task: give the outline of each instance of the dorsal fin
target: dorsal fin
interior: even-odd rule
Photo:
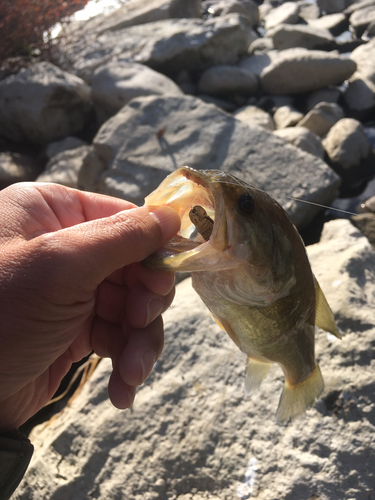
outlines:
[[[338,338],[338,340],[342,338],[340,333],[335,322],[333,314],[324,294],[317,280],[314,275],[316,295],[316,307],[315,324],[322,329],[332,334]]]

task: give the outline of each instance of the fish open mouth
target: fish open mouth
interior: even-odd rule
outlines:
[[[220,200],[216,183],[211,174],[195,170],[189,167],[181,167],[167,177],[156,190],[146,197],[145,204],[150,207],[169,206],[177,212],[181,220],[181,226],[177,235],[166,243],[161,249],[146,260],[146,265],[155,268],[179,271],[189,271],[202,270],[209,257],[211,268],[219,258],[218,253],[226,249],[227,245],[226,217],[223,211],[223,204]],[[222,172],[217,172],[218,176]]]

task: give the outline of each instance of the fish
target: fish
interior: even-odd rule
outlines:
[[[267,193],[228,173],[218,170],[196,170],[189,167],[180,167],[164,179],[157,189],[145,198],[145,204],[150,207],[169,206],[179,214],[181,221],[180,231],[158,251],[145,260],[145,265],[155,269],[191,273],[193,287],[208,308],[217,324],[225,331],[242,352],[247,355],[245,370],[245,393],[249,394],[258,389],[273,363],[282,369],[285,380],[276,415],[278,422],[288,421],[305,412],[322,393],[324,386],[323,378],[315,356],[315,326],[341,338],[329,305],[312,271],[302,239],[284,209]]]

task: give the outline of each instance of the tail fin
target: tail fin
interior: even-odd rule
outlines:
[[[324,387],[324,382],[318,364],[317,364],[315,369],[308,378],[296,385],[290,385],[286,379],[285,386],[281,396],[277,413],[277,420],[280,422],[293,418],[302,413],[314,403],[315,399],[319,397]]]

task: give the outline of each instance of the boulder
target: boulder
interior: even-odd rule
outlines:
[[[321,12],[325,12],[327,14],[339,13],[343,11],[348,5],[351,1],[352,0],[317,0],[317,4]]]
[[[368,239],[370,244],[375,248],[375,213],[360,213],[362,214],[355,215],[350,218],[352,222],[361,232]]]
[[[356,61],[357,68],[354,74],[352,75],[351,80],[354,80],[359,78],[370,79],[375,85],[375,39],[372,39],[365,44],[360,46],[353,50],[350,56],[352,60]]]
[[[350,115],[355,118],[361,120],[371,119],[375,108],[375,84],[369,78],[351,79],[344,93],[344,101]]]
[[[350,192],[354,188],[375,176],[375,154],[367,138],[361,123],[354,119],[348,118],[344,118],[336,123],[330,130],[323,142],[324,147],[328,156],[329,162],[332,167],[340,176],[343,180],[342,190]]]
[[[315,203],[329,204],[337,195],[338,177],[325,163],[288,145],[281,139],[257,126],[249,126],[221,111],[216,106],[205,104],[199,99],[190,96],[178,97],[162,97],[150,96],[134,99],[102,126],[94,140],[92,150],[86,158],[79,176],[79,186],[83,189],[125,198],[137,204],[142,203],[144,197],[157,187],[167,174],[184,164],[199,169],[222,169],[240,177],[259,188],[269,192],[282,203],[287,204],[290,200],[286,197],[298,194]],[[298,226],[306,225],[316,213],[317,208],[304,203],[288,212]]]
[[[298,3],[300,8],[299,11],[299,17],[303,20],[308,22],[309,20],[314,19],[318,19],[320,16],[320,12],[319,7],[315,4],[317,3],[312,3],[308,0],[307,1],[301,0]]]
[[[80,147],[81,146],[87,145],[87,143],[81,139],[73,136],[69,136],[61,140],[49,143],[45,150],[45,155],[47,158],[49,160],[56,155],[62,152]]]
[[[276,109],[274,113],[273,118],[275,125],[277,129],[282,129],[288,127],[293,127],[303,118],[303,114],[290,105],[285,105]]]
[[[298,148],[319,158],[323,159],[325,152],[322,144],[319,137],[305,127],[289,127],[281,129],[275,131],[274,134],[283,139],[290,144]]]
[[[312,109],[318,104],[322,102],[333,103],[337,104],[342,96],[342,93],[339,87],[330,87],[328,88],[322,89],[312,92],[307,98],[305,104],[307,112]]]
[[[123,28],[138,25],[174,18],[201,18],[201,0],[130,0],[111,12],[105,15],[100,14],[90,19],[83,25],[77,25],[76,29],[82,32],[89,32],[102,33],[108,31],[116,31]]]
[[[92,79],[92,98],[99,123],[101,124],[114,115],[126,104],[133,98],[145,95],[164,95],[179,96],[183,95],[182,90],[169,78],[141,64],[121,62],[116,63],[112,62],[97,69],[94,73]]]
[[[308,19],[307,22],[309,26],[313,28],[327,30],[334,36],[337,36],[349,28],[349,23],[346,15],[341,12],[332,14],[327,15],[314,19]]]
[[[261,127],[267,130],[272,131],[276,128],[272,118],[269,113],[258,107],[250,105],[248,105],[238,109],[233,115],[236,119],[240,121],[249,125],[256,125]]]
[[[226,15],[232,13],[236,13],[244,15],[249,18],[251,26],[254,27],[256,26],[259,20],[259,16],[258,5],[254,1],[250,0],[225,0],[224,5],[220,15]]]
[[[227,96],[239,94],[239,95],[250,96],[256,92],[258,88],[258,79],[256,75],[238,66],[225,66],[219,65],[208,69],[203,73],[198,83],[198,91],[205,94],[217,96]]]
[[[373,322],[375,304],[374,281],[370,269],[375,269],[375,254],[366,238],[347,220],[336,220],[325,224],[321,242],[307,248],[313,268],[343,334],[341,342],[319,330],[316,334],[316,353],[326,383],[322,398],[304,415],[288,425],[278,425],[274,417],[283,384],[281,369],[274,365],[257,392],[244,397],[244,377],[245,357],[228,337],[215,323],[187,280],[179,284],[173,306],[164,314],[165,344],[163,353],[150,377],[139,389],[132,410],[116,410],[108,400],[107,386],[112,367],[108,360],[102,361],[75,400],[50,422],[35,429],[30,437],[36,448],[31,464],[16,494],[17,500],[62,499],[86,500],[91,497],[101,500],[119,498],[137,500],[204,500],[257,498],[261,500],[302,499],[369,500],[375,487],[373,464],[375,460],[375,382],[372,368],[375,333]]]
[[[357,48],[351,54],[351,58],[357,63],[357,69],[351,77],[347,88],[344,95],[345,103],[351,115],[356,118],[362,120],[370,118],[375,108],[375,39],[373,39]]]
[[[84,125],[91,107],[90,102],[90,89],[86,83],[75,75],[66,72],[48,62],[40,62],[22,70],[18,73],[10,76],[0,81],[0,135],[14,142],[20,142],[24,141],[38,145],[43,145],[58,139],[80,132]]]
[[[39,182],[51,182],[61,184],[73,188],[77,188],[78,184],[78,176],[79,172],[82,167],[83,160],[90,151],[90,147],[86,145],[81,146],[63,151],[53,156],[47,164],[44,172],[40,174],[36,180]]]
[[[277,61],[279,56],[279,52],[275,50],[270,51],[265,52],[267,53],[255,54],[244,58],[239,62],[238,66],[243,69],[247,70],[257,76],[260,76],[263,70],[268,67],[275,61]]]
[[[350,77],[354,72],[356,68],[356,63],[350,59],[335,54],[322,51],[295,48],[281,51],[273,57],[269,65],[264,68],[260,75],[260,80],[261,86],[264,92],[272,94],[290,94],[305,92],[323,88],[327,86],[340,84]]]
[[[41,168],[37,161],[29,156],[17,153],[5,152],[0,152],[0,190],[14,183],[26,181],[34,181],[40,172]]]
[[[329,130],[336,122],[344,117],[344,111],[337,103],[320,102],[311,110],[306,114],[298,124],[298,126],[305,127],[315,134],[321,137],[325,136]]]
[[[373,4],[362,8],[357,8],[351,15],[349,19],[349,23],[354,29],[357,36],[360,38],[368,26],[371,22],[375,21],[375,3],[371,3]]]
[[[271,10],[266,14],[264,18],[265,26],[266,31],[279,25],[284,24],[295,24],[299,22],[299,13],[300,7],[297,2],[286,2]]]
[[[278,50],[282,50],[296,47],[300,47],[308,49],[331,50],[335,47],[335,40],[328,30],[318,28],[305,25],[297,25],[281,24],[266,33],[268,37],[272,38],[273,42],[274,48]]]
[[[246,53],[247,48],[255,36],[247,17],[236,14],[226,15],[204,21],[200,19],[187,19],[165,20],[103,33],[99,36],[94,35],[90,38],[84,37],[66,45],[64,51],[64,56],[71,62],[74,72],[90,83],[94,70],[109,62],[137,62],[148,66],[169,76],[175,76],[182,70],[198,72],[219,64],[235,64],[241,55]]]

